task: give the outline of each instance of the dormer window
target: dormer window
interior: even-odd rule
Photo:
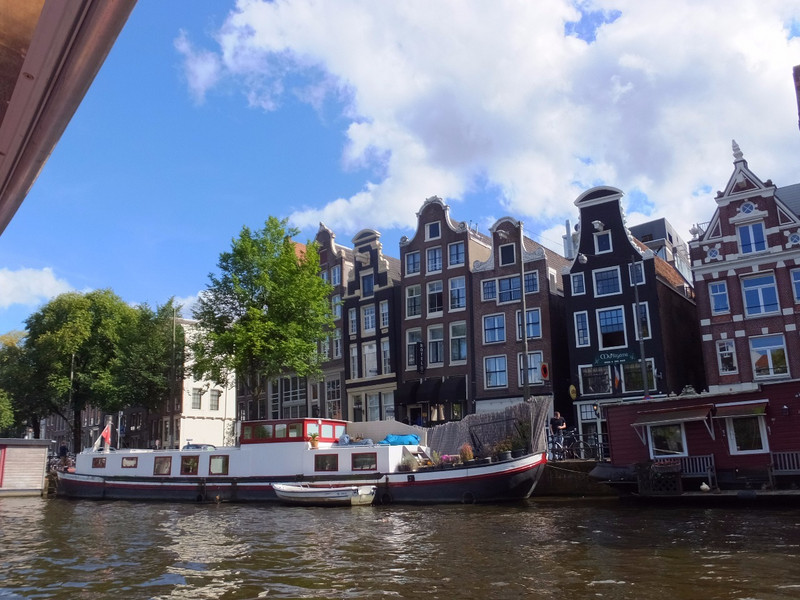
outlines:
[[[740,254],[747,254],[766,250],[766,241],[765,237],[764,226],[762,222],[759,222],[750,224],[737,226],[737,230],[739,241]]]
[[[740,212],[744,214],[748,214],[752,213],[755,209],[754,203],[750,202],[745,202],[740,208]]]
[[[432,240],[441,238],[440,224],[439,222],[434,222],[426,224],[426,240]]]
[[[612,252],[611,231],[602,231],[594,234],[595,248],[595,253],[598,254]]]

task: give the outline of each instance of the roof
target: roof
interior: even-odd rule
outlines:
[[[796,215],[800,216],[800,183],[790,185],[779,188],[776,189],[775,195]]]
[[[20,0],[0,2],[0,135],[0,234],[4,230],[18,209],[50,155],[83,98],[136,4],[136,0]]]

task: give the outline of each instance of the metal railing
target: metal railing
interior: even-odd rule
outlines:
[[[579,434],[575,428],[561,436],[548,434],[548,460],[554,461],[563,460],[589,460],[596,461],[608,458],[608,448],[601,435],[595,434]]]

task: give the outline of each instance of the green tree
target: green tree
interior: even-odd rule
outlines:
[[[10,397],[6,391],[0,388],[0,432],[6,431],[13,427],[15,423],[14,411]]]
[[[3,424],[0,428],[7,435],[16,436],[28,425],[32,426],[38,438],[41,418],[51,413],[53,409],[42,392],[41,384],[34,376],[30,357],[24,347],[24,332],[14,332],[0,336],[0,388],[4,393],[8,403],[4,418],[0,420]],[[8,422],[10,408],[11,423]]]
[[[95,406],[105,411],[117,411],[124,405],[125,400],[118,382],[118,373],[120,368],[123,333],[136,318],[136,311],[108,289],[83,294],[71,292],[56,297],[27,319],[28,336],[25,345],[33,367],[34,377],[42,383],[42,392],[53,407],[54,411],[66,418],[72,417],[74,448],[81,449],[81,411],[90,406]]]
[[[319,256],[316,244],[311,243],[304,247],[291,241],[300,231],[287,227],[287,221],[269,217],[262,230],[254,232],[245,226],[233,241],[231,251],[222,253],[218,263],[219,275],[209,274],[209,287],[201,294],[193,314],[200,326],[192,344],[194,375],[224,385],[232,373],[254,399],[266,392],[267,381],[282,373],[293,372],[300,376],[309,376],[320,372],[321,358],[317,351],[318,343],[329,334],[333,323],[329,297],[331,288],[319,275]]]

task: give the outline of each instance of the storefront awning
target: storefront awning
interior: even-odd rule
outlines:
[[[754,403],[742,403],[726,405],[717,405],[714,418],[721,418],[765,415],[766,408],[768,401],[765,400]]]
[[[716,438],[710,420],[712,405],[704,405],[689,407],[679,407],[672,409],[654,411],[640,412],[637,417],[631,424],[643,444],[646,444],[645,427],[652,426],[675,424],[697,421],[703,421],[712,439]]]
[[[440,389],[439,396],[442,401],[448,401],[450,402],[464,400],[466,399],[466,381],[464,376],[455,376],[451,377],[446,377],[442,382]]]
[[[418,402],[438,402],[438,393],[442,382],[441,378],[431,378],[423,381],[419,386],[416,393],[416,398]]]
[[[419,386],[419,381],[411,381],[405,382],[399,385],[397,390],[395,393],[395,402],[399,405],[404,405],[416,403],[416,392]]]

